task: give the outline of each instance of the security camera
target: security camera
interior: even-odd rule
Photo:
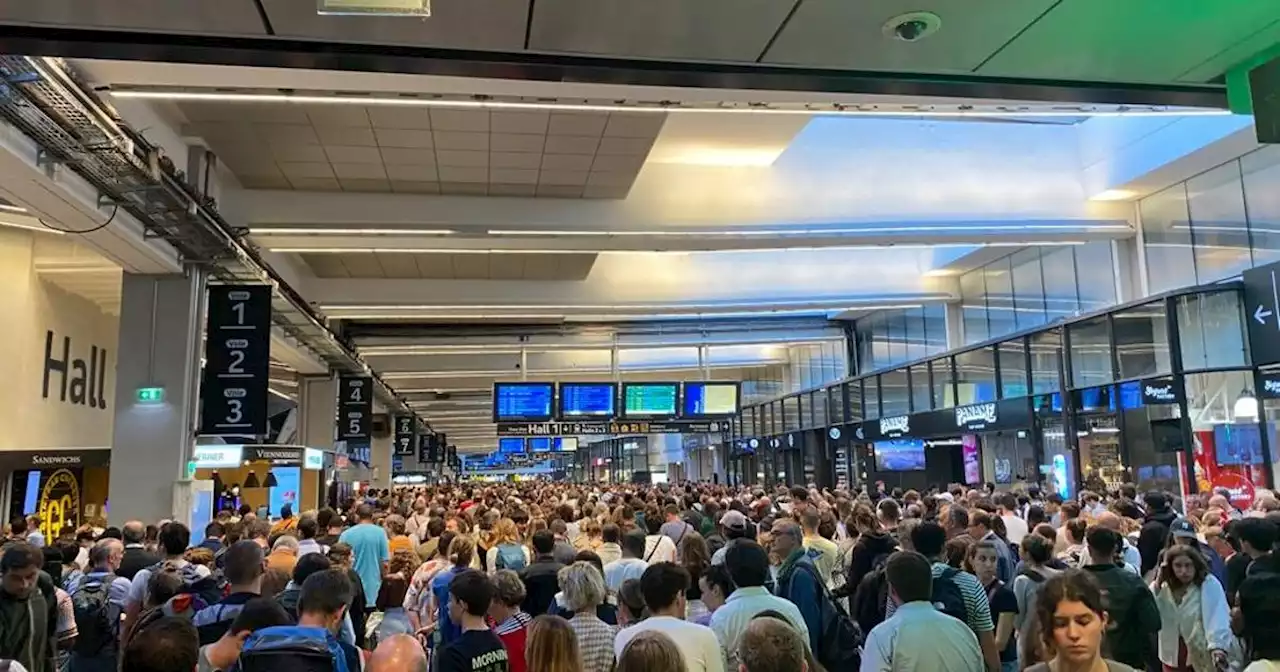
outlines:
[[[942,23],[941,18],[936,14],[929,12],[911,12],[893,17],[882,25],[882,33],[887,37],[906,42],[913,42],[921,40],[940,30]]]
[[[901,22],[894,27],[894,32],[897,38],[907,42],[911,42],[919,39],[928,31],[929,27],[928,23],[922,20],[917,19]]]

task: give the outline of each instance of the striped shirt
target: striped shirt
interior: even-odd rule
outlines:
[[[608,672],[612,669],[614,661],[614,646],[617,630],[600,619],[593,612],[581,612],[574,615],[569,621],[569,625],[576,635],[582,664],[580,668],[582,672]]]
[[[984,588],[975,576],[969,572],[960,571],[954,575],[953,579],[965,602],[966,621],[972,631],[977,634],[994,631],[989,602]],[[932,577],[936,579],[942,576],[944,572],[950,568],[948,564],[935,562],[932,565]],[[886,620],[892,617],[899,605],[891,598],[886,606]]]

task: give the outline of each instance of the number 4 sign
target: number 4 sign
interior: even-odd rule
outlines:
[[[339,378],[338,393],[339,439],[352,443],[368,443],[371,437],[370,430],[373,397],[372,378],[360,376],[344,376]]]

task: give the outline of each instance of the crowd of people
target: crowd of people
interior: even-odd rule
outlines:
[[[13,520],[0,555],[0,669],[85,672],[436,670],[442,672],[767,672],[869,671],[1040,672],[1280,670],[1280,499],[1262,490],[1247,511],[1235,508],[1225,492],[1182,499],[1125,486],[1112,493],[1083,493],[1071,500],[1035,489],[999,493],[993,485],[900,492],[879,486],[851,492],[799,487],[732,487],[720,484],[588,485],[539,481],[514,484],[445,484],[369,492],[357,499],[295,516],[287,505],[274,520],[247,507],[220,512],[194,546],[187,526],[174,520],[77,529],[46,540],[25,517]]]

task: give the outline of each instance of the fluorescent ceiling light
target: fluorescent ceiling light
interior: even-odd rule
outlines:
[[[497,354],[542,353],[552,352],[607,351],[616,346],[612,343],[591,343],[587,344],[531,344],[525,346],[506,344],[411,345],[367,346],[360,348],[360,354],[365,357],[392,356],[444,356],[478,354],[490,355]],[[647,343],[617,343],[618,350],[644,350],[670,348],[706,346],[710,348],[762,345],[817,345],[843,341],[843,336],[827,338],[790,339],[784,337],[732,339],[723,341],[705,340],[667,341]]]
[[[8,203],[0,203],[0,211],[22,214],[26,214],[28,212],[26,208]]]
[[[65,235],[66,232],[40,224],[34,217],[24,218],[29,221],[0,218],[0,226],[11,228],[56,235]]]
[[[348,248],[326,247],[269,247],[271,251],[279,253],[318,254],[358,254],[362,253],[385,254],[467,254],[471,255],[494,254],[520,254],[577,255],[636,253],[687,255],[691,252],[680,250],[671,251],[663,250],[619,251],[611,250],[581,250],[497,248],[489,249],[463,248]]]
[[[734,237],[836,236],[881,233],[956,233],[979,232],[984,233],[1061,232],[1103,232],[1108,231],[1127,232],[1132,230],[1132,226],[1123,223],[1107,224],[1098,224],[1085,221],[1078,224],[1069,223],[1019,224],[1004,225],[999,223],[973,224],[937,224],[824,228],[681,230],[654,230],[632,231],[563,229],[559,230],[515,229],[490,229],[487,234],[493,236],[546,236],[623,237]]]
[[[677,104],[651,105],[534,102],[521,100],[494,100],[431,98],[379,95],[328,95],[150,89],[123,89],[110,92],[116,98],[180,101],[341,105],[464,108],[477,109],[661,113],[832,116],[974,118],[1165,116],[1223,116],[1231,114],[1229,110],[1167,107],[1097,106],[1030,106],[1026,107],[966,105],[902,106],[871,106],[859,107],[839,105],[781,107],[758,104],[731,107],[718,104],[699,106]]]
[[[427,18],[431,16],[430,0],[317,0],[317,14],[324,15],[391,16]]]
[[[569,310],[592,311],[661,310],[685,310],[691,312],[731,308],[763,309],[777,306],[794,307],[835,306],[846,310],[861,309],[918,308],[921,303],[902,303],[904,298],[909,301],[922,300],[947,300],[951,296],[943,293],[924,293],[905,297],[877,295],[836,297],[815,297],[811,299],[789,300],[771,300],[695,303],[603,304],[570,304],[548,305],[507,304],[467,305],[427,304],[321,304],[320,308],[327,311],[358,310],[418,310],[422,311],[477,310]]]
[[[1139,194],[1133,190],[1115,189],[1106,190],[1092,196],[1089,200],[1101,202],[1118,201],[1127,201],[1137,198]]]
[[[444,236],[456,233],[454,230],[444,229],[381,228],[335,228],[313,227],[250,227],[250,235],[263,235],[286,236],[290,235],[313,236],[367,235],[378,236],[394,236],[398,235],[413,236]]]
[[[503,379],[516,378],[526,374],[536,381],[538,376],[560,376],[584,374],[612,374],[612,369],[607,366],[594,366],[520,371],[516,370],[428,371],[399,371],[382,373],[381,377],[385,380],[452,378],[496,378]],[[619,370],[624,373],[635,372],[686,371],[702,369],[698,363],[639,366],[620,366]],[[766,366],[786,361],[782,359],[755,359],[747,361],[725,361],[704,363],[707,368],[734,368]]]
[[[671,255],[675,256],[798,252],[877,250],[931,249],[965,247],[1082,246],[1087,241],[1075,240],[1023,240],[1018,241],[921,243],[896,244],[892,243],[857,245],[805,246],[792,246],[786,245],[765,247],[686,250],[651,249],[618,250],[608,249],[586,249],[576,250],[554,249],[506,248],[476,249],[472,248],[418,248],[286,247],[268,247],[272,251],[278,253],[315,254],[409,254],[432,255],[456,254],[471,255],[496,254],[529,255],[533,254],[554,255]]]

